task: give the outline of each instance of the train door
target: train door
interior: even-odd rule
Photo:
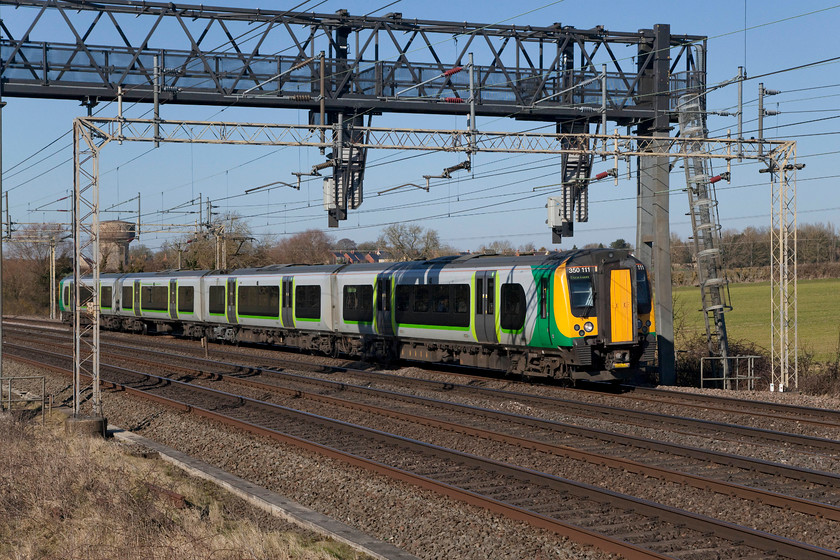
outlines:
[[[603,262],[600,268],[599,292],[606,295],[600,298],[601,302],[598,309],[599,329],[604,337],[611,343],[623,343],[632,342],[635,337],[637,319],[635,301],[635,263],[628,260],[617,260]]]
[[[474,316],[476,336],[479,342],[488,342],[493,343],[498,342],[495,326],[495,314],[496,310],[495,293],[496,274],[495,271],[478,271],[475,275],[475,316]]]
[[[537,293],[539,312],[538,324],[543,324],[548,341],[550,345],[554,346],[556,335],[552,326],[552,322],[553,308],[550,296],[551,296],[550,286],[551,284],[551,275],[544,274],[537,279]]]
[[[116,315],[120,314],[121,308],[121,289],[122,283],[120,280],[116,280],[113,287],[112,294],[112,312]]]
[[[293,276],[287,276],[282,278],[281,291],[282,296],[281,305],[281,317],[282,325],[287,328],[294,328],[293,313],[293,289]]]
[[[235,278],[227,278],[226,317],[229,324],[237,324],[236,301],[236,286],[237,282]]]
[[[631,269],[622,268],[610,270],[610,325],[611,341],[615,343],[634,341],[634,322],[633,287]]]
[[[382,275],[376,278],[376,299],[375,312],[376,328],[378,334],[390,336],[394,334],[392,319],[392,280],[390,275]]]
[[[170,318],[177,319],[177,280],[171,279],[169,283],[169,308]]]
[[[138,317],[141,316],[141,285],[140,280],[134,280],[133,293],[134,293],[133,300],[133,305],[134,315]]]

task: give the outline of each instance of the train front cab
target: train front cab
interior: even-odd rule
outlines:
[[[562,339],[571,346],[573,357],[572,377],[580,379],[629,379],[642,368],[651,365],[655,351],[655,342],[650,287],[645,267],[625,250],[584,254],[579,260],[573,257],[556,271],[555,285],[561,288],[555,292],[555,316]]]
[[[638,260],[628,255],[616,254],[612,259],[603,259],[596,290],[605,295],[601,300],[598,312],[601,319],[601,336],[604,342],[606,367],[615,372],[616,377],[624,377],[623,371],[634,372],[653,359],[654,344],[651,293],[646,270]]]

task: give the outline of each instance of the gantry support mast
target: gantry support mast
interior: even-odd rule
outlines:
[[[683,96],[680,100],[678,108],[680,119],[680,136],[686,139],[684,161],[686,184],[692,228],[692,237],[697,276],[701,292],[701,302],[705,325],[707,342],[710,355],[721,358],[719,374],[723,378],[724,388],[730,388],[730,367],[728,339],[725,320],[725,312],[731,310],[728,285],[721,248],[721,227],[717,208],[718,204],[714,185],[722,178],[711,174],[711,161],[703,156],[707,133],[705,113],[701,105],[700,92]]]

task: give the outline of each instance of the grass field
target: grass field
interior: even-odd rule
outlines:
[[[798,326],[799,346],[815,353],[815,359],[824,360],[833,355],[837,347],[840,333],[840,279],[821,279],[817,280],[800,280],[798,284]],[[727,329],[730,340],[747,340],[752,341],[769,350],[770,344],[770,284],[766,283],[730,284],[731,303],[734,309],[726,314]],[[674,287],[675,324],[679,323],[680,310],[684,311],[686,329],[704,330],[703,316],[700,310],[700,293],[697,287]]]

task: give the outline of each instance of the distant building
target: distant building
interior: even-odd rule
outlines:
[[[391,254],[385,251],[380,251],[331,251],[331,257],[330,259],[332,264],[374,263],[389,262],[393,262],[393,258]]]

